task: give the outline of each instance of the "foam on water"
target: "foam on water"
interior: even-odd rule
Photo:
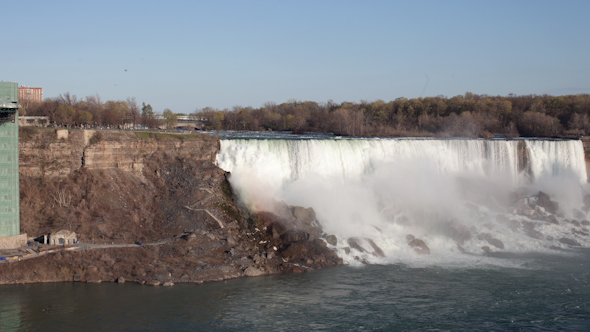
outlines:
[[[230,182],[243,203],[253,210],[272,210],[274,200],[283,200],[288,204],[313,208],[326,233],[337,235],[339,242],[336,248],[344,259],[352,264],[364,260],[373,263],[442,264],[516,264],[520,263],[481,255],[483,246],[491,247],[494,251],[511,252],[547,251],[550,246],[567,248],[558,240],[565,237],[573,239],[584,246],[590,245],[587,235],[572,233],[574,227],[570,222],[576,209],[582,212],[584,195],[588,190],[583,148],[580,141],[568,140],[388,139],[222,139],[216,165],[232,173]],[[530,196],[541,190],[558,202],[563,217],[557,219],[559,224],[536,220],[514,213],[510,193],[523,186]],[[347,239],[352,237],[371,238],[385,253],[385,259],[353,250],[346,254]],[[408,247],[406,237],[409,233],[425,241],[430,248],[431,256],[417,255]],[[449,227],[454,223],[469,231],[470,237],[459,241],[462,248],[474,255],[461,254],[456,236],[449,236]],[[505,249],[498,249],[489,244],[489,238],[501,240]],[[526,231],[527,222],[536,232]],[[587,231],[587,227],[577,227],[577,231]]]

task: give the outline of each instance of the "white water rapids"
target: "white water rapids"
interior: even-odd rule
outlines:
[[[586,168],[582,143],[576,140],[480,140],[458,139],[375,139],[222,139],[216,165],[232,173],[230,182],[242,203],[254,210],[272,210],[272,201],[283,200],[288,204],[313,208],[325,232],[337,236],[339,242],[335,247],[346,261],[354,263],[356,257],[375,263],[449,263],[469,261],[473,264],[486,263],[489,255],[481,255],[483,246],[491,247],[494,252],[550,251],[549,247],[568,248],[560,239],[572,239],[587,247],[590,241],[583,233],[588,231],[588,226],[571,224],[574,217],[578,223],[587,218],[582,199],[588,193]],[[552,200],[559,203],[558,224],[537,220],[521,214],[515,214],[511,193],[517,190],[526,194],[529,203],[540,190],[549,194]],[[348,254],[346,238],[369,237],[385,252],[385,259],[353,251]],[[460,254],[456,240],[448,236],[449,223],[461,224],[472,236],[461,243],[461,248],[476,255]],[[407,244],[408,233],[421,239],[430,247],[431,255],[417,255]],[[534,223],[534,230],[543,235],[536,238],[525,235],[526,223]],[[490,238],[498,239],[505,245],[505,249],[495,248],[485,241]],[[514,227],[514,221],[525,226]],[[514,220],[512,224],[501,221]]]

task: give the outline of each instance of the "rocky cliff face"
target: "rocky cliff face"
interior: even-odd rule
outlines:
[[[187,220],[209,220],[185,208],[207,196],[212,205],[206,208],[213,208],[231,198],[223,197],[219,188],[225,184],[224,172],[213,165],[219,142],[214,138],[204,135],[185,135],[179,136],[115,131],[47,130],[21,132],[20,149],[21,200],[21,228],[31,235],[39,235],[64,228],[80,233],[80,240],[99,242],[103,241],[156,240],[167,237],[177,231],[176,223]]]
[[[215,156],[218,150],[218,140],[205,135],[176,135],[141,133],[114,131],[72,130],[63,129],[58,131],[50,130],[29,131],[23,134],[19,143],[20,155],[20,172],[22,176],[37,177],[45,176],[52,177],[64,177],[81,168],[92,169],[117,169],[141,175],[147,158],[157,152],[165,152],[180,158],[186,158],[194,160],[214,162]]]
[[[219,280],[236,277],[309,270],[313,267],[332,266],[342,262],[318,237],[302,236],[279,236],[256,231],[260,219],[238,205],[227,180],[228,174],[214,165],[219,143],[217,138],[204,135],[174,135],[112,131],[25,129],[20,134],[21,230],[34,237],[64,229],[77,232],[79,241],[88,244],[104,244],[125,245],[139,242],[155,244],[150,246],[72,251],[62,251],[19,262],[0,264],[0,283],[59,281],[113,281],[118,278],[139,282],[197,282]],[[40,251],[42,247],[33,246],[27,250]],[[301,267],[300,262],[310,262],[307,267]]]

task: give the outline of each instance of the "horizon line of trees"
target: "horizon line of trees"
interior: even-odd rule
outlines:
[[[450,98],[442,96],[407,99],[403,97],[387,102],[383,100],[335,103],[331,100],[325,103],[293,100],[280,104],[267,102],[259,108],[235,106],[230,109],[219,109],[208,107],[197,109],[191,114],[197,120],[202,120],[206,129],[213,130],[291,131],[295,133],[318,132],[350,136],[421,136],[444,137],[463,136],[488,138],[497,133],[512,137],[521,136],[535,136],[542,137],[586,135],[590,134],[590,94],[556,96],[544,95],[519,95],[497,96],[479,95],[468,92]],[[74,95],[66,93],[55,98],[49,98],[40,103],[32,104],[23,110],[23,114],[49,116],[54,123],[65,126],[106,126],[114,128],[136,127],[156,128],[165,123],[168,129],[176,124],[177,115],[169,109],[164,109],[161,122],[150,104],[139,105],[134,97],[124,100],[103,102],[98,94],[79,99]]]
[[[410,136],[491,138],[495,134],[503,134],[510,137],[548,137],[586,135],[590,134],[590,94],[584,94],[560,96],[540,95],[521,95],[495,96],[479,95],[468,92],[451,98],[442,96],[407,99],[403,97],[387,102],[380,100],[371,102],[363,101],[359,103],[349,102],[335,103],[330,100],[326,103],[293,100],[280,104],[269,102],[258,108],[235,106],[230,110],[226,109],[221,110],[208,107],[196,111],[195,116],[205,119],[206,129],[221,130],[254,130],[291,131],[295,133],[314,132],[333,133],[337,135],[356,136]]]

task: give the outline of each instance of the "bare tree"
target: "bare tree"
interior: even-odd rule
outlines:
[[[78,99],[76,95],[70,95],[69,91],[68,93],[67,91],[66,93],[58,95],[57,99],[56,100],[61,104],[65,104],[71,106],[73,106],[77,104],[78,103]]]
[[[95,95],[87,96],[86,99],[87,107],[87,111],[92,114],[93,121],[96,123],[101,124],[103,123],[103,110],[104,106],[102,102],[101,98],[97,92]]]
[[[272,111],[275,111],[277,109],[277,105],[276,102],[268,101],[263,104],[263,107]]]
[[[71,203],[72,199],[72,195],[64,189],[59,189],[61,190],[57,190],[55,194],[51,194],[51,195],[55,202],[56,203],[61,207],[69,207]]]

